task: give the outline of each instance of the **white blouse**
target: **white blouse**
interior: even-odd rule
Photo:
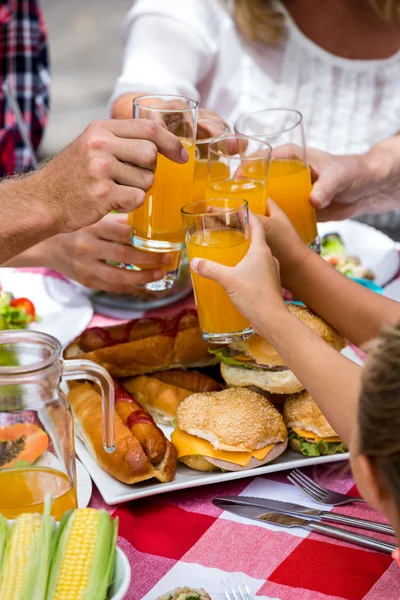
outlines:
[[[321,48],[303,34],[281,2],[276,5],[285,14],[285,30],[277,45],[267,45],[257,42],[250,42],[238,33],[230,13],[216,0],[136,0],[127,17],[125,28],[125,51],[123,71],[117,82],[111,101],[126,93],[133,92],[181,94],[199,100],[201,107],[217,112],[231,125],[243,114],[264,108],[283,107],[296,108],[303,113],[308,145],[340,154],[364,152],[376,143],[400,131],[400,51],[389,58],[376,60],[354,60],[338,57]]]

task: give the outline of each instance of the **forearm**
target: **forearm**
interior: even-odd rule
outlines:
[[[47,239],[42,242],[35,245],[4,263],[2,266],[7,267],[19,268],[22,267],[50,267],[49,252],[45,251],[49,249]]]
[[[269,316],[268,323],[258,328],[260,334],[269,340],[287,365],[305,387],[340,437],[348,444],[356,421],[356,410],[360,387],[362,368],[346,358],[327,344],[316,334],[302,322],[287,311],[282,310],[275,313],[273,317]]]
[[[314,253],[309,253],[305,259],[297,268],[289,269],[283,284],[298,298],[304,302],[308,307],[334,327],[350,341],[359,347],[369,341],[378,337],[384,324],[393,324],[400,321],[400,303],[396,302],[369,290],[338,272],[329,264]]]
[[[0,221],[0,265],[22,252],[57,233],[58,226],[55,212],[50,199],[46,197],[42,182],[41,171],[34,174],[19,178],[5,180],[0,185],[0,192],[2,213]]]

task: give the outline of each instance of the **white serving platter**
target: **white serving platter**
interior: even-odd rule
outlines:
[[[105,502],[110,505],[121,503],[178,490],[191,488],[249,477],[298,468],[348,460],[349,453],[330,456],[308,458],[298,453],[288,450],[271,463],[258,468],[235,472],[202,472],[193,470],[178,462],[177,473],[175,479],[168,483],[162,483],[152,480],[132,485],[123,484],[115,479],[103,470],[97,463],[80,440],[76,438],[76,453],[97,486]],[[160,426],[169,438],[173,429],[167,426]]]
[[[395,277],[399,269],[399,253],[393,240],[388,236],[374,228],[362,223],[350,220],[345,221],[318,223],[318,231],[320,236],[330,233],[337,233],[343,238],[347,255],[357,256],[361,261],[363,265],[371,269],[375,275],[375,283],[380,286],[384,286]]]

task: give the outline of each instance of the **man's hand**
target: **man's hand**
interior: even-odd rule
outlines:
[[[139,293],[135,285],[140,285],[160,279],[165,276],[165,272],[171,262],[171,256],[167,254],[143,252],[131,246],[129,236],[129,227],[126,223],[126,215],[109,214],[96,224],[73,233],[57,235],[39,244],[35,251],[38,265],[48,267],[58,271],[88,288],[120,294],[133,295]],[[124,269],[107,263],[107,261],[126,264],[140,264],[142,271],[137,271]],[[24,265],[24,254],[13,261],[16,266]]]
[[[185,163],[188,159],[187,153],[179,139],[155,122],[142,119],[114,120],[94,122],[69,146],[33,176],[36,180],[38,196],[47,204],[57,224],[57,232],[70,232],[95,223],[111,211],[128,212],[134,210],[143,204],[146,191],[152,186],[159,152],[177,163]]]

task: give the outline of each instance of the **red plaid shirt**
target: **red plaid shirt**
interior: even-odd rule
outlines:
[[[7,80],[18,101],[30,138],[35,149],[38,147],[48,118],[49,94],[50,81],[48,63],[46,30],[42,13],[37,0],[0,0],[0,164],[0,177],[15,172],[24,172],[31,167],[29,153],[25,147],[17,128],[15,115],[4,96],[3,84]]]

